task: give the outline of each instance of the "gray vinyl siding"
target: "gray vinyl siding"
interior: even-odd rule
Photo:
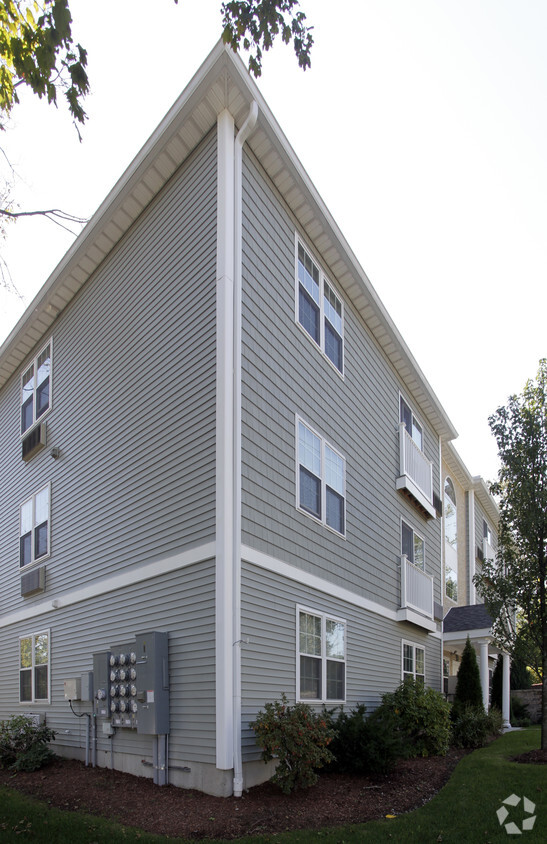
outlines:
[[[190,761],[215,763],[215,570],[214,561],[206,561],[152,580],[12,625],[0,631],[0,658],[2,666],[2,682],[0,686],[0,719],[23,712],[44,712],[48,725],[58,734],[54,746],[66,753],[85,748],[86,718],[75,718],[64,698],[64,681],[93,669],[93,653],[133,641],[135,634],[152,630],[168,631],[169,637],[170,723],[169,751],[171,765],[180,765]],[[18,638],[49,628],[50,637],[51,704],[19,704]],[[118,729],[113,740],[114,754],[125,753],[151,761],[152,738],[127,729]],[[102,719],[98,717],[98,765],[110,765],[110,741],[102,735]],[[76,713],[91,712],[91,703],[74,701],[73,706]],[[143,767],[143,776],[149,772]]]
[[[435,575],[434,600],[441,601],[440,520],[427,521],[396,491],[395,482],[399,472],[399,390],[410,404],[424,429],[424,450],[434,467],[434,491],[439,492],[439,440],[420,408],[401,382],[331,273],[330,281],[344,304],[344,375],[343,379],[295,320],[294,242],[295,228],[290,214],[250,154],[244,157],[244,197],[242,385],[242,483],[243,543],[333,582],[393,609],[400,605],[401,517],[425,539],[426,571]],[[296,509],[295,414],[299,416],[344,455],[346,462],[346,538],[342,538]]]
[[[242,717],[243,752],[245,761],[259,758],[260,752],[256,746],[254,734],[249,725],[267,701],[279,700],[283,692],[292,703],[296,698],[297,623],[295,610],[299,605],[346,620],[346,710],[362,702],[369,712],[379,705],[382,693],[395,690],[402,680],[402,641],[408,642],[424,648],[426,653],[426,684],[440,691],[441,638],[428,635],[413,625],[396,622],[269,571],[245,563],[242,575]]]
[[[0,457],[3,469],[3,489],[0,528],[0,591],[2,613],[42,600],[43,596],[21,599],[18,552],[20,504],[46,483],[51,482],[51,556],[46,561],[47,594],[52,596],[213,539],[215,530],[216,136],[214,132],[197,148],[54,325],[52,410],[47,415],[48,447],[26,464],[22,462],[19,430],[20,398],[20,372],[5,386],[0,403]],[[49,453],[51,446],[60,448],[60,457],[53,461]]]

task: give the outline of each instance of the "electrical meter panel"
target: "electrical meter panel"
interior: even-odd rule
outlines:
[[[112,726],[136,729],[139,734],[161,735],[169,733],[168,634],[163,632],[137,633],[135,643],[113,646],[111,651],[93,654],[95,696],[98,715],[110,719]]]

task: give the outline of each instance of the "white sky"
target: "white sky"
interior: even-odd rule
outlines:
[[[539,359],[547,354],[545,339],[547,238],[547,3],[540,0],[326,0],[301,0],[301,6],[316,29],[311,71],[301,72],[291,50],[279,44],[267,57],[259,87],[459,433],[456,446],[470,472],[493,480],[497,471],[496,448],[487,423],[488,416],[537,372]],[[25,95],[0,143],[18,175],[14,196],[21,210],[56,207],[90,217],[220,37],[220,0],[154,0],[71,0],[74,36],[88,49],[92,92],[85,105],[89,116],[81,145],[63,107],[56,110]],[[70,235],[41,218],[13,223],[0,250],[22,299],[0,288],[0,343],[73,241]]]

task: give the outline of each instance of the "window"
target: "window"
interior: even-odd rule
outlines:
[[[49,702],[49,672],[50,638],[49,631],[43,631],[38,633],[23,637],[19,641],[19,666],[20,694],[19,698],[21,703]]]
[[[403,680],[411,678],[425,683],[425,652],[424,648],[415,645],[411,643],[402,642],[402,676]]]
[[[423,451],[423,431],[422,427],[403,398],[400,396],[400,421],[404,423],[407,431],[409,435],[421,451]]]
[[[445,546],[445,594],[452,600],[457,601],[458,596],[457,523],[457,510],[455,489],[451,480],[448,476],[445,481],[444,492],[444,506],[443,510],[444,520]]]
[[[20,512],[20,566],[22,567],[41,559],[49,554],[50,538],[50,489],[49,485],[42,489],[21,505]]]
[[[491,547],[492,544],[492,533],[490,528],[488,524],[484,519],[483,522],[483,536],[484,538]]]
[[[425,558],[424,541],[407,523],[403,521],[401,535],[401,553],[405,555],[409,561],[421,570],[425,570]]]
[[[49,410],[51,403],[51,372],[52,364],[51,351],[52,345],[50,341],[35,358],[22,376],[21,383],[21,433],[24,433]]]
[[[338,370],[343,373],[343,304],[306,249],[297,240],[297,304],[298,322]]]
[[[298,635],[299,639],[297,672],[299,700],[312,701],[343,701],[345,697],[345,648],[346,626],[345,621],[314,611],[298,609]]]
[[[297,461],[298,465],[297,482],[297,499],[299,508],[320,521],[338,533],[345,535],[345,459],[337,452],[320,436],[300,420],[297,420]]]

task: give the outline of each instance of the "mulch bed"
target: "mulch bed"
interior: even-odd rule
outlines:
[[[88,767],[76,760],[57,759],[48,767],[32,773],[11,773],[0,769],[0,785],[6,785],[61,809],[95,814],[160,835],[193,839],[210,838],[232,839],[251,834],[277,833],[300,828],[314,829],[358,823],[404,813],[427,803],[448,780],[454,768],[467,751],[451,749],[446,756],[400,761],[391,775],[379,778],[355,777],[324,772],[315,787],[286,796],[271,783],[253,787],[240,798],[215,798],[196,791],[169,786],[158,787],[149,779],[103,768]]]

